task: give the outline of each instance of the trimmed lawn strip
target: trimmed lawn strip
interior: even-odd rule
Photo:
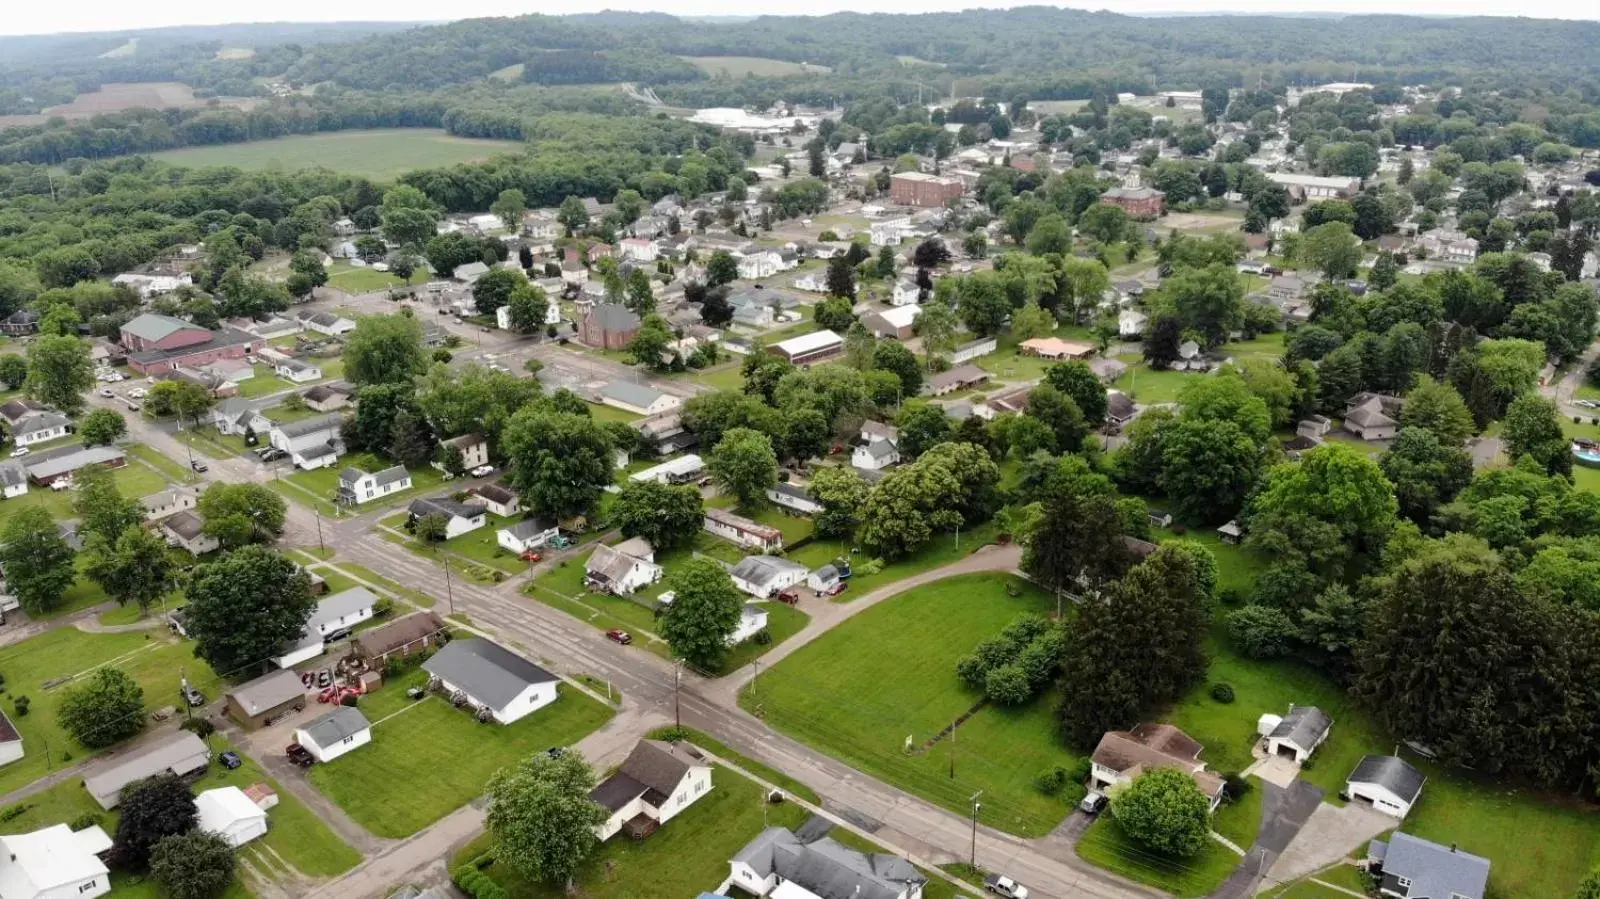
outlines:
[[[29,491],[21,496],[0,500],[0,523],[21,510],[34,507],[43,509],[59,522],[77,518],[73,505],[76,488],[56,491],[47,487],[31,486]],[[135,462],[114,470],[111,476],[124,497],[134,500],[169,487],[167,479],[160,474]]]
[[[1164,858],[1134,842],[1122,829],[1111,813],[1099,815],[1082,836],[1076,846],[1078,856],[1092,864],[1137,882],[1153,886],[1184,899],[1197,899],[1210,893],[1228,877],[1241,859],[1225,847],[1209,839],[1201,854],[1187,859]]]
[[[175,484],[186,484],[197,480],[197,475],[186,467],[142,444],[131,444],[121,447],[129,456],[153,468],[159,473]]]
[[[323,571],[330,569],[341,570],[358,579],[381,588],[422,608],[432,608],[435,601],[431,596],[416,590],[404,587],[386,577],[377,574],[358,564],[340,561],[323,567]]]
[[[490,776],[499,769],[552,746],[570,746],[612,718],[613,709],[574,690],[564,690],[556,702],[511,725],[479,724],[467,711],[455,709],[437,696],[421,700],[403,713],[375,726],[370,746],[310,770],[310,781],[370,832],[383,837],[400,838],[413,834],[481,795]]]
[[[738,752],[706,733],[690,728],[681,728],[684,739],[754,774],[784,790],[789,794],[816,805],[820,805],[822,800],[812,789],[787,775]],[[654,739],[667,739],[675,733],[673,728],[662,728],[647,735]]]
[[[377,532],[381,539],[406,549],[421,557],[430,559],[448,567],[473,583],[485,585],[492,585],[505,579],[505,573],[470,560],[462,559],[453,555],[442,555],[436,550],[430,551],[421,543],[401,533],[381,527]]]
[[[320,514],[331,517],[337,517],[340,513],[339,508],[329,501],[319,498],[287,479],[275,478],[264,482],[265,486],[282,496],[286,501],[315,510]]]
[[[1253,778],[1249,780],[1252,789],[1239,801],[1225,801],[1213,816],[1212,829],[1247,852],[1255,840],[1261,824],[1263,799],[1263,790],[1259,781]]]
[[[368,471],[380,471],[391,466],[391,462],[372,453],[350,453],[341,458],[338,464],[308,471],[297,471],[283,479],[320,500],[331,502],[338,489],[338,477],[341,470],[353,466]],[[414,485],[410,490],[396,492],[357,507],[360,513],[409,501],[443,484],[443,472],[430,466],[409,469]]]
[[[817,540],[788,554],[788,558],[814,570],[841,557],[850,559],[855,574],[849,581],[849,589],[832,599],[838,602],[849,602],[881,586],[955,562],[983,546],[994,542],[999,532],[999,526],[991,520],[961,533],[958,546],[955,534],[937,534],[918,552],[906,558],[887,564],[876,574],[861,573],[861,569],[872,557],[864,553],[854,554],[849,541]]]
[[[188,428],[172,433],[174,439],[205,455],[215,459],[226,459],[244,454],[250,449],[241,435],[224,435],[212,428]]]
[[[440,550],[512,575],[522,574],[529,565],[499,545],[496,534],[499,529],[510,526],[522,520],[522,516],[506,517],[490,513],[485,515],[486,523],[483,527],[434,545],[414,538],[409,539],[408,546],[416,554],[436,559]],[[408,512],[403,512],[380,521],[381,525],[403,533],[410,516]]]
[[[1070,811],[1083,792],[1077,785],[1051,797],[1039,793],[1033,784],[1039,775],[1058,766],[1071,770],[1078,756],[1060,744],[1052,708],[1056,698],[1046,695],[1020,708],[983,707],[961,724],[954,741],[947,737],[930,746],[927,742],[977,705],[982,695],[968,689],[955,675],[956,660],[1021,615],[1052,611],[1055,603],[1047,594],[1013,577],[979,574],[951,578],[903,593],[855,616],[762,674],[758,684],[740,693],[741,707],[765,718],[770,725],[886,781],[960,814],[969,813],[971,794],[984,789],[983,822],[1018,835],[1039,836],[1049,832]],[[916,749],[909,755],[904,747],[908,736]],[[954,751],[956,778],[948,776]],[[1020,596],[1008,596],[1007,587],[1016,586]]]

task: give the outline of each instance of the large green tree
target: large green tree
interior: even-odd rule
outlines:
[[[605,488],[613,483],[614,447],[604,428],[588,416],[529,407],[514,414],[506,426],[502,442],[514,485],[521,493],[524,503],[536,513],[560,518],[593,513]]]
[[[122,606],[135,602],[141,611],[146,610],[171,588],[175,566],[164,540],[157,534],[133,524],[112,542],[98,535],[87,541],[89,560],[84,573]]]
[[[843,538],[852,535],[860,522],[861,513],[871,490],[857,470],[848,466],[829,466],[819,469],[813,477],[809,489],[811,496],[825,508],[816,518],[815,529],[818,536],[826,538]]]
[[[1271,468],[1250,504],[1247,520],[1251,544],[1267,552],[1309,561],[1313,566],[1343,563],[1358,555],[1380,553],[1395,526],[1398,508],[1392,487],[1379,465],[1361,450],[1343,443],[1330,443],[1308,451],[1298,463],[1286,463]]]
[[[346,375],[357,385],[406,384],[427,370],[428,358],[423,347],[423,329],[421,323],[411,315],[366,315],[359,319],[356,327],[348,336],[344,355]]]
[[[1504,417],[1502,435],[1508,454],[1514,459],[1520,456],[1529,456],[1551,475],[1569,475],[1572,469],[1573,458],[1569,450],[1569,442],[1563,430],[1560,415],[1554,403],[1534,393],[1526,393],[1509,403]]]
[[[73,336],[42,335],[34,339],[27,352],[29,371],[26,387],[29,396],[68,414],[75,414],[84,407],[83,393],[94,385],[94,369],[87,342]]]
[[[89,749],[101,749],[140,733],[145,723],[143,692],[136,681],[119,667],[102,667],[65,692],[57,704],[57,723],[78,742]]]
[[[152,849],[164,840],[194,831],[198,823],[198,812],[193,794],[187,782],[173,774],[162,774],[124,787],[118,812],[112,855],[118,865],[137,871],[143,870],[150,861]]]
[[[218,899],[234,881],[236,860],[233,846],[220,834],[196,829],[186,833],[166,837],[154,845],[150,855],[150,872],[152,879],[161,885],[170,899]]]
[[[1422,375],[1405,398],[1400,414],[1401,428],[1415,428],[1429,431],[1445,446],[1460,447],[1475,430],[1472,415],[1458,391],[1448,383],[1440,382],[1427,375]]]
[[[24,508],[12,516],[0,532],[0,567],[4,568],[7,590],[16,596],[23,610],[32,615],[41,615],[58,607],[65,592],[75,581],[74,552],[62,537],[52,516],[43,507]]]
[[[729,639],[740,621],[744,598],[722,565],[710,558],[696,558],[683,563],[668,579],[668,585],[676,595],[661,618],[660,629],[674,655],[701,672],[717,672],[729,648]]]
[[[487,830],[496,838],[497,858],[532,881],[552,887],[571,889],[574,876],[599,842],[594,829],[608,818],[608,811],[589,798],[597,782],[591,769],[580,753],[570,749],[559,755],[536,752],[514,766],[502,769],[490,779],[487,789],[489,801],[486,819]]]
[[[114,409],[102,409],[91,410],[79,420],[77,428],[78,437],[86,446],[108,445],[123,437],[127,431],[126,422],[121,414]]]
[[[1380,467],[1393,486],[1400,514],[1425,527],[1439,507],[1451,501],[1470,482],[1472,475],[1472,458],[1462,445],[1446,443],[1426,428],[1408,426],[1401,429],[1395,441],[1379,459]]]
[[[195,653],[222,676],[243,676],[260,670],[287,645],[299,639],[315,605],[308,575],[288,558],[261,546],[244,546],[216,561],[192,569],[187,590],[186,629],[196,643]]]
[[[96,536],[106,541],[116,541],[127,528],[139,525],[143,520],[143,511],[137,501],[123,496],[112,471],[93,466],[77,473],[77,490],[73,502],[73,510],[79,518],[79,532],[86,541]]]
[[[610,509],[610,524],[619,528],[626,537],[643,536],[659,552],[691,543],[700,531],[703,515],[703,503],[699,490],[693,485],[670,486],[653,480],[640,482],[631,480],[622,487]]]
[[[1160,429],[1161,466],[1157,483],[1185,517],[1211,522],[1225,521],[1237,512],[1256,482],[1262,461],[1261,447],[1244,431],[1232,421],[1197,419],[1185,417]]]
[[[1209,801],[1191,774],[1175,768],[1160,767],[1146,771],[1112,797],[1111,810],[1119,826],[1133,840],[1161,856],[1176,859],[1191,858],[1209,846],[1211,826]]]
[[[229,484],[220,482],[211,484],[197,500],[197,509],[205,520],[205,532],[220,542],[223,548],[231,549],[251,543],[270,541],[283,530],[287,514],[287,505],[282,496],[263,485],[246,483]]]
[[[738,497],[740,507],[746,509],[758,508],[766,503],[765,490],[777,483],[777,458],[770,438],[761,432],[742,427],[728,430],[713,448],[706,460],[707,469],[722,489]]]

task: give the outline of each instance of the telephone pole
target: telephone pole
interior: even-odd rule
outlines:
[[[980,790],[971,797],[972,806],[971,819],[971,845],[969,865],[976,870],[976,831],[981,804],[979,799],[984,791]]]
[[[674,692],[673,696],[675,721],[675,728],[681,730],[682,726],[681,719],[680,691],[683,662],[681,659],[676,662],[674,670]]]

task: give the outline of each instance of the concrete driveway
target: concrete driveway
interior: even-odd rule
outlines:
[[[1282,883],[1298,879],[1352,855],[1363,856],[1368,841],[1399,825],[1397,820],[1358,804],[1353,803],[1342,807],[1319,803],[1299,832],[1286,846],[1267,872],[1269,880]]]
[[[1261,781],[1257,787],[1263,791],[1262,822],[1256,840],[1231,876],[1211,895],[1209,899],[1246,899],[1254,894],[1265,872],[1272,868],[1284,849],[1293,843],[1303,827],[1322,805],[1322,790],[1298,780],[1285,789],[1270,781]]]

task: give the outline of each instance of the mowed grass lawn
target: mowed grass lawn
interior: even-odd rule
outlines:
[[[99,666],[119,667],[142,686],[147,711],[178,704],[178,675],[181,670],[211,700],[220,696],[220,681],[208,666],[192,656],[192,645],[179,642],[162,630],[119,634],[91,634],[64,626],[0,649],[0,675],[4,675],[4,711],[18,729],[27,750],[25,757],[0,769],[0,794],[20,787],[74,759],[80,760],[94,754],[69,736],[56,724],[57,709],[64,692],[72,687],[71,678],[88,676]],[[31,709],[26,716],[15,715],[15,698],[27,695]]]
[[[22,510],[29,508],[42,508],[59,522],[77,518],[73,508],[76,488],[57,491],[45,487],[31,486],[29,491],[21,496],[0,500],[0,525]],[[113,472],[113,478],[124,497],[135,499],[160,491],[169,486],[167,478],[135,460],[130,460],[126,466]]]
[[[308,772],[312,783],[368,830],[381,837],[397,838],[409,836],[481,795],[490,776],[499,769],[550,747],[570,746],[611,719],[613,709],[567,687],[556,702],[508,726],[478,723],[469,711],[457,709],[433,695],[374,725],[371,744],[332,762],[315,766]]]
[[[906,739],[918,748],[977,705],[982,696],[966,687],[955,675],[956,660],[1023,614],[1052,611],[1055,603],[1047,594],[1014,578],[988,574],[955,577],[911,590],[855,616],[767,671],[739,697],[745,710],[762,712],[768,724],[893,784],[957,812],[967,813],[973,792],[984,790],[983,822],[1026,837],[1043,835],[1061,821],[1079,795],[1072,789],[1051,797],[1035,790],[1034,779],[1055,767],[1071,768],[1077,757],[1058,742],[1052,708],[1055,696],[1046,695],[1019,709],[984,707],[960,726],[954,746],[957,776],[949,778],[952,741],[947,737],[929,748],[906,753]],[[1007,586],[1017,587],[1020,596],[1008,596]]]
[[[325,502],[331,502],[338,490],[340,470],[353,466],[371,472],[380,471],[389,467],[392,463],[372,453],[353,453],[344,456],[334,465],[308,471],[298,471],[284,478],[300,490],[289,489],[284,495],[297,499],[304,505],[313,496]],[[431,466],[410,469],[413,485],[410,490],[393,493],[365,504],[358,509],[364,512],[409,501],[443,484],[443,473]]]
[[[805,565],[813,571],[840,558],[849,558],[855,575],[848,581],[848,589],[832,599],[837,602],[850,602],[890,583],[956,562],[983,546],[994,542],[999,532],[999,526],[990,520],[960,534],[938,533],[916,553],[886,565],[874,575],[862,572],[862,566],[872,560],[866,553],[853,553],[849,541],[817,540],[788,554],[789,559]]]
[[[232,166],[248,170],[291,170],[321,167],[348,174],[387,180],[414,169],[443,167],[482,160],[498,154],[516,152],[524,146],[517,142],[457,138],[439,129],[378,129],[285,137],[277,139],[181,149],[152,154],[157,158],[185,167]]]
[[[1242,858],[1213,840],[1208,840],[1205,848],[1196,856],[1185,859],[1173,859],[1154,854],[1126,834],[1110,812],[1099,815],[1076,844],[1077,855],[1092,864],[1133,880],[1157,887],[1182,899],[1195,899],[1209,894],[1227,878]]]

